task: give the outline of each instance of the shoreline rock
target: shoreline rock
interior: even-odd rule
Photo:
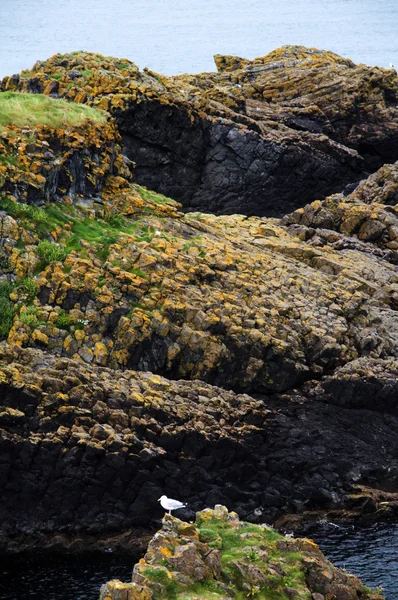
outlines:
[[[270,592],[280,600],[307,598],[322,600],[329,598],[343,599],[382,600],[381,594],[362,585],[358,578],[334,567],[324,556],[317,545],[312,540],[285,538],[266,526],[254,526],[240,521],[237,514],[218,504],[213,510],[206,509],[196,514],[196,522],[188,524],[170,515],[164,515],[161,528],[150,541],[146,555],[134,566],[131,584],[113,580],[101,587],[100,600],[141,600],[181,598],[194,600],[209,596],[225,600],[247,597],[268,598]]]
[[[386,162],[397,160],[398,82],[396,71],[356,64],[333,53],[297,46],[284,46],[263,57],[250,61],[234,57],[215,57],[219,72],[165,77],[145,69],[141,73],[133,62],[82,52],[53,56],[48,61],[36,63],[31,71],[3,79],[0,89],[43,93],[93,105],[109,111],[116,119],[123,141],[123,151],[136,164],[135,177],[138,183],[180,201],[187,210],[227,214],[239,213],[280,217],[305,203],[343,190],[346,185],[356,182]]]
[[[45,93],[109,109],[119,122],[139,128],[142,135],[130,147],[137,174],[143,167],[171,186],[182,176],[201,195],[224,170],[235,173],[223,150],[226,138],[239,172],[248,170],[235,150],[263,139],[275,151],[279,177],[251,190],[259,202],[264,191],[266,200],[257,211],[268,210],[285,185],[297,210],[281,219],[182,212],[178,203],[132,182],[131,162],[120,153],[120,138],[111,119],[103,126],[61,130],[37,128],[36,144],[29,145],[32,129],[8,128],[2,138],[6,161],[0,168],[0,336],[5,340],[0,347],[0,513],[2,549],[24,549],[24,535],[39,541],[59,533],[67,546],[69,539],[114,535],[133,527],[150,527],[159,515],[156,500],[164,491],[192,499],[192,510],[222,502],[256,523],[314,511],[364,518],[397,518],[395,492],[398,488],[397,436],[398,278],[397,164],[385,165],[355,188],[307,204],[306,185],[326,173],[311,162],[297,190],[290,182],[301,168],[301,148],[335,168],[324,154],[356,158],[360,145],[375,168],[396,138],[396,73],[354,65],[329,53],[284,48],[256,62],[219,57],[220,73],[164,78],[148,71],[140,73],[133,63],[82,53],[54,57],[21,77],[3,80],[3,88]],[[218,150],[210,159],[221,167],[203,188],[194,168],[203,158],[203,126]],[[249,213],[254,209],[239,192],[224,196],[235,182],[220,180],[223,201],[215,209],[226,212],[236,206]],[[341,81],[332,88],[335,108],[316,105],[316,85],[341,75]],[[141,137],[152,147],[158,139],[150,128],[160,113],[164,137],[154,160]],[[175,171],[175,155],[192,145],[192,164]],[[76,147],[85,168],[73,170],[70,145]],[[68,184],[60,190],[53,164],[57,163]],[[327,170],[326,187],[344,184]],[[350,164],[348,182],[364,171]],[[342,97],[347,74],[352,75],[351,87]],[[310,72],[316,75],[314,90],[307,85]],[[298,77],[292,88],[287,85],[291,74]],[[298,85],[301,98],[289,98]],[[367,119],[366,104],[376,98]],[[331,127],[342,110],[344,121]],[[181,138],[175,135],[176,122],[181,124]],[[320,131],[313,127],[314,110]],[[277,91],[281,77],[287,86]],[[314,198],[321,191],[310,185]],[[379,155],[373,164],[370,149]],[[179,145],[172,153],[167,143]],[[359,101],[359,114],[351,112]]]

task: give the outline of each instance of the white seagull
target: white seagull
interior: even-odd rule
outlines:
[[[176,510],[180,508],[186,507],[186,504],[183,503],[177,500],[169,498],[165,495],[163,495],[157,500],[160,501],[161,505],[164,509],[169,511],[170,515],[172,510]]]

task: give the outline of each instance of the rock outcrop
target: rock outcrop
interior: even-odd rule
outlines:
[[[324,196],[360,179],[363,174],[397,158],[398,124],[398,79],[395,71],[355,64],[332,53],[296,46],[285,46],[264,57],[249,61],[235,57],[215,56],[219,72],[166,78],[146,69],[142,72],[130,61],[107,58],[88,53],[56,55],[47,61],[36,63],[32,70],[3,80],[1,89],[44,93],[94,105],[110,111],[115,116],[123,141],[124,152],[136,163],[135,177],[137,182],[179,200],[186,209],[221,214],[242,213],[248,215],[281,216],[307,202]]]
[[[189,524],[167,514],[163,519],[162,528],[150,541],[146,555],[134,567],[131,584],[113,580],[101,588],[100,600],[129,600],[176,599],[197,600],[209,598],[228,600],[255,597],[259,599],[277,598],[281,600],[305,599],[322,600],[333,598],[340,600],[382,600],[381,594],[363,585],[358,578],[341,569],[335,568],[324,556],[317,545],[310,540],[285,538],[267,526],[255,526],[240,521],[237,513],[229,512],[224,506],[217,505],[214,510],[206,509],[196,514],[196,523]]]
[[[135,183],[119,143],[130,144],[131,158],[137,162],[137,179],[150,172],[168,182],[182,177],[187,163],[171,157],[165,169],[182,168],[170,180],[144,145],[160,140],[166,128],[155,107],[160,107],[171,130],[157,148],[162,153],[170,137],[193,149],[203,167],[201,148],[190,137],[196,127],[202,144],[204,121],[213,135],[218,127],[227,127],[231,142],[267,135],[264,124],[245,113],[258,107],[285,152],[294,154],[307,135],[310,168],[318,147],[329,170],[335,169],[324,145],[370,166],[379,162],[395,135],[395,73],[355,65],[331,54],[287,49],[252,63],[219,57],[220,74],[169,79],[138,71],[132,63],[83,54],[54,57],[28,73],[2,81],[3,88],[62,96],[112,111],[124,140],[109,117],[99,126],[89,120],[79,127],[2,127],[0,178],[0,357],[0,512],[2,549],[10,549],[61,531],[64,536],[111,536],[134,526],[149,527],[160,515],[156,499],[164,492],[190,500],[192,510],[223,502],[253,522],[272,521],[286,514],[313,510],[338,511],[340,518],[374,519],[397,515],[398,465],[397,461],[398,279],[397,163],[385,165],[347,194],[338,193],[306,205],[281,219],[182,212],[180,204]],[[304,104],[312,115],[318,96],[306,87],[310,76],[323,91],[327,75],[340,78],[332,85],[334,105],[329,107],[321,91],[317,112],[325,130],[309,133],[286,119],[293,109],[275,83],[288,72],[292,86],[298,85],[312,101]],[[269,180],[268,194],[283,198],[283,185],[293,191],[290,175],[297,180],[294,160],[282,179]],[[144,141],[128,142],[122,120],[141,131]],[[316,181],[342,183],[340,176],[315,172]],[[219,165],[230,173],[234,169],[220,150]],[[202,182],[194,176],[198,197],[206,198]],[[307,181],[301,191],[295,206],[305,204]],[[367,147],[370,155],[359,160],[357,153]],[[179,139],[172,123],[183,124]],[[155,123],[161,124],[158,134],[150,133]],[[349,182],[355,174],[350,166],[346,174]],[[226,179],[223,194],[233,184]],[[192,186],[186,169],[187,191]],[[274,91],[264,95],[267,84]]]
[[[153,527],[162,513],[157,500],[163,492],[189,502],[188,517],[208,503],[223,502],[254,522],[272,521],[284,514],[319,509],[337,512],[339,518],[377,519],[397,515],[396,497],[389,494],[373,499],[371,491],[358,487],[359,482],[371,488],[398,486],[398,465],[396,459],[396,440],[398,432],[397,410],[388,403],[388,418],[381,401],[382,376],[375,369],[354,380],[340,375],[334,387],[328,379],[323,387],[315,383],[304,393],[293,393],[256,399],[196,381],[171,381],[149,372],[117,371],[51,355],[42,351],[3,344],[0,348],[0,486],[2,490],[0,509],[0,537],[2,550],[28,546],[28,535],[33,547],[39,540],[60,534],[108,537],[132,527]],[[357,385],[360,391],[350,403],[350,393]],[[348,394],[345,404],[341,401],[344,382]],[[63,542],[58,538],[54,543],[59,547]],[[344,405],[336,412],[335,403]]]

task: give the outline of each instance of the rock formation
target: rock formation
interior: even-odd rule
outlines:
[[[298,46],[285,46],[264,57],[251,61],[229,56],[215,56],[218,72],[168,78],[146,70],[140,72],[134,63],[87,53],[59,54],[44,62],[38,62],[31,71],[4,79],[1,89],[44,93],[94,105],[108,110],[115,116],[123,141],[124,153],[136,164],[135,177],[137,182],[182,202],[186,209],[221,214],[242,213],[248,215],[282,216],[309,201],[320,198],[358,180],[367,172],[397,158],[398,126],[397,71],[355,64],[332,53]]]
[[[395,153],[397,80],[395,72],[355,65],[331,54],[286,47],[256,62],[218,56],[219,73],[166,78],[138,70],[131,62],[78,53],[55,57],[20,76],[3,79],[3,89],[60,96],[111,111],[116,121],[105,115],[101,126],[91,120],[61,129],[49,126],[2,126],[0,172],[0,424],[1,548],[15,550],[55,534],[111,536],[132,527],[150,527],[160,515],[156,500],[163,492],[191,502],[192,511],[221,502],[251,521],[260,522],[316,510],[346,518],[376,519],[397,514],[398,465],[397,461],[398,217],[396,208],[398,163],[386,164],[349,192],[335,191]],[[233,146],[242,140],[245,158],[265,143],[276,150],[278,169],[252,171],[254,188],[245,180],[247,203],[216,131]],[[178,180],[185,190],[172,192],[192,208],[199,197],[208,212],[222,196],[217,212],[279,213],[287,206],[297,209],[282,218],[184,213],[177,202],[139,185],[137,179],[171,191]],[[204,184],[211,138],[221,171]],[[249,170],[234,149],[235,163],[244,174]],[[333,188],[333,195],[307,202]]]
[[[289,600],[304,598],[323,600],[327,598],[343,599],[382,600],[381,594],[366,587],[354,576],[333,566],[323,555],[318,546],[308,539],[297,539],[285,538],[267,526],[255,526],[240,521],[237,514],[218,504],[214,510],[206,509],[196,514],[195,524],[189,524],[167,514],[163,519],[162,528],[150,541],[146,555],[134,567],[131,584],[113,580],[101,588],[100,600],[123,600],[182,599],[199,600],[203,598],[223,599],[246,598]]]

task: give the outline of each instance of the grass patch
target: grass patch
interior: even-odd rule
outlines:
[[[64,128],[69,125],[78,126],[89,120],[99,123],[106,122],[106,116],[105,112],[91,107],[62,100],[39,94],[28,94],[13,92],[2,92],[0,95],[0,128],[11,124],[19,127],[44,125],[56,128]]]
[[[19,281],[17,285],[17,289],[23,293],[26,297],[27,302],[32,302],[37,295],[38,291],[38,285],[33,279],[29,278],[24,279]]]
[[[58,261],[64,260],[66,256],[66,252],[64,248],[55,243],[53,243],[47,240],[43,240],[38,244],[36,248],[36,252],[40,260],[40,265],[42,269],[49,265]]]
[[[45,324],[45,321],[39,320],[37,317],[38,307],[30,306],[20,314],[19,319],[22,323],[29,327],[32,330],[36,329],[40,325]]]
[[[159,205],[164,205],[175,201],[159,193],[149,190],[145,187],[135,184],[134,187],[142,197],[145,201],[151,201]]]
[[[13,320],[15,315],[15,308],[9,297],[13,289],[13,285],[7,282],[0,282],[0,339],[6,339],[11,328],[13,324]]]
[[[69,331],[70,327],[75,324],[74,323],[73,319],[67,314],[65,310],[61,309],[54,323],[57,328]]]
[[[13,166],[17,166],[18,164],[18,159],[16,156],[8,155],[1,155],[0,158],[0,165],[3,166],[8,166],[12,165]]]

